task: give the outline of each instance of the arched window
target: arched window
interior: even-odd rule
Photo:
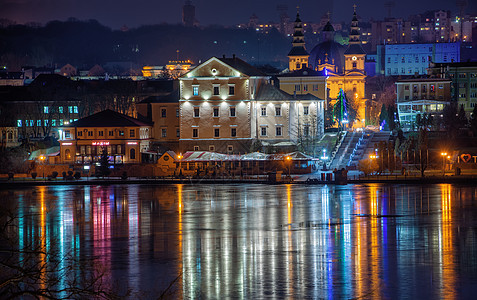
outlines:
[[[135,149],[130,149],[130,158],[131,160],[135,160],[136,159],[135,156],[136,156]]]
[[[355,70],[357,67],[357,63],[355,62],[353,62],[352,65]]]
[[[67,160],[71,160],[71,154],[70,149],[66,149],[65,152],[65,159]]]

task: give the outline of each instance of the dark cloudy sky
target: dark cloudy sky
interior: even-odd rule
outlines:
[[[148,24],[156,24],[164,22],[175,24],[181,22],[181,8],[185,1],[181,0],[0,0],[0,18],[6,18],[20,23],[24,23],[33,21],[43,23],[52,20],[65,20],[69,17],[74,17],[82,20],[95,19],[103,24],[116,29],[124,25],[131,27]],[[262,22],[278,20],[277,5],[284,4],[288,6],[289,15],[293,16],[297,3],[301,8],[301,14],[304,21],[318,21],[325,12],[331,9],[334,21],[349,21],[353,10],[352,6],[355,2],[358,6],[358,14],[366,20],[371,18],[381,19],[387,14],[383,4],[389,0],[283,0],[192,0],[196,8],[196,17],[202,25],[217,24],[230,25],[247,22],[252,13],[256,14]],[[393,11],[394,16],[406,16],[433,9],[444,9],[456,12],[455,0],[394,0],[395,4]],[[469,0],[467,12],[472,13],[477,13],[477,0]]]

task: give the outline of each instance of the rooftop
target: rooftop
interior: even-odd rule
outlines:
[[[64,127],[131,127],[152,126],[152,123],[147,122],[139,120],[117,112],[108,109],[92,115],[75,121]]]

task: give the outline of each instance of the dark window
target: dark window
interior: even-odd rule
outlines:
[[[200,111],[198,107],[195,107],[194,110],[194,117],[200,117]]]
[[[219,108],[218,107],[214,107],[213,110],[213,116],[215,117],[219,117]]]
[[[195,128],[193,130],[193,137],[196,138],[198,137],[198,130],[199,129]]]
[[[220,130],[217,128],[215,128],[214,131],[214,137],[219,137],[220,135]]]
[[[161,117],[165,118],[167,114],[167,110],[164,108],[162,109],[161,110]]]
[[[132,129],[130,131],[130,137],[135,137],[135,131],[136,130]]]
[[[235,87],[233,86],[229,86],[229,95],[234,95],[235,93]]]
[[[236,128],[231,128],[231,135],[232,137],[236,137]]]
[[[236,111],[235,107],[230,107],[230,117],[235,117],[236,115]]]
[[[214,86],[213,89],[213,94],[216,95],[220,95],[220,87],[218,86]]]

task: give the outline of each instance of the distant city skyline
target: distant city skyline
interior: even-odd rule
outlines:
[[[118,29],[124,25],[133,28],[138,26],[164,23],[175,24],[181,23],[182,9],[185,1],[159,1],[139,0],[135,1],[121,0],[114,1],[108,0],[1,0],[0,18],[5,18],[20,23],[37,22],[44,23],[54,20],[65,20],[72,17],[82,20],[95,19],[101,23],[114,29]],[[309,22],[319,22],[320,18],[328,11],[332,11],[332,18],[334,22],[349,22],[353,9],[353,4],[357,5],[358,15],[365,20],[373,19],[377,20],[384,19],[388,14],[388,9],[384,7],[385,3],[390,1],[377,2],[373,0],[360,1],[352,0],[308,1],[263,0],[259,1],[243,0],[239,3],[229,0],[193,0],[192,4],[196,6],[196,18],[201,25],[210,25],[214,24],[230,26],[241,23],[247,23],[252,14],[256,14],[261,22],[278,22],[279,16],[276,5],[286,5],[288,14],[293,19],[297,4],[301,8],[300,12],[304,21]],[[391,13],[396,17],[406,17],[410,15],[437,9],[450,10],[455,14],[458,10],[454,1],[444,0],[425,0],[421,1],[403,0],[394,2]],[[477,13],[477,1],[468,1],[466,13]]]

